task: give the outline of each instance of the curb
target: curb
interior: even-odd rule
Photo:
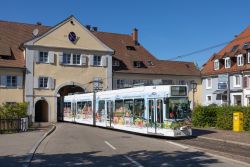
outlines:
[[[56,129],[56,125],[54,124],[53,124],[49,131],[46,132],[40,139],[40,141],[39,139],[28,153],[28,155],[24,162],[25,163],[21,166],[23,167],[29,167],[35,153],[37,149],[43,140],[48,136]]]
[[[250,144],[241,142],[233,141],[226,140],[222,139],[218,139],[214,138],[201,136],[197,136],[197,138],[205,139],[217,141],[223,142],[227,143],[240,145],[245,146],[249,146],[250,148]]]

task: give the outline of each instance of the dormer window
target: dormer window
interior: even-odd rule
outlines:
[[[127,50],[135,51],[136,50],[134,46],[126,46]]]
[[[214,70],[219,70],[219,60],[217,59],[215,60],[214,61]]]
[[[237,66],[243,66],[244,62],[243,55],[241,54],[237,56]]]
[[[142,61],[134,61],[134,67],[139,68],[143,67],[142,66]]]
[[[242,48],[244,49],[248,49],[249,47],[250,42],[245,42]]]
[[[148,65],[149,66],[153,66],[154,65],[152,61],[147,61]]]
[[[113,60],[113,64],[112,62],[113,66],[118,67],[120,66],[120,61],[116,60]]]
[[[238,45],[234,45],[231,50],[231,52],[237,51],[235,50],[240,46]]]
[[[225,68],[230,68],[231,66],[231,61],[230,57],[226,57],[228,58],[225,58]]]

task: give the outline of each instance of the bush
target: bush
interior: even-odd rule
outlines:
[[[234,129],[233,128],[233,113],[237,111],[239,111],[243,112],[244,119],[243,122],[244,130],[246,131],[250,131],[250,107],[232,106],[221,106],[211,105],[209,106],[197,106],[192,114],[192,120],[193,126],[198,127],[215,127],[219,129],[230,130]]]
[[[7,104],[8,103],[0,105],[0,118],[5,119],[12,119],[16,118],[25,117],[27,116],[27,110],[28,104],[26,103],[21,103]]]

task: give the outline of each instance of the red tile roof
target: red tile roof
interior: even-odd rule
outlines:
[[[228,69],[223,68],[225,67],[221,65],[219,66],[222,67],[218,70],[214,70],[214,60],[217,59],[222,59],[226,57],[231,57],[231,58],[236,56],[239,54],[243,54],[246,61],[246,49],[243,49],[243,47],[246,42],[250,42],[250,26],[247,27],[247,28],[236,37],[227,45],[221,50],[217,53],[211,56],[204,66],[201,72],[203,76],[209,75],[213,75],[225,73],[237,73],[237,72],[250,69],[250,64],[245,64],[242,66],[241,67],[237,66],[236,62],[230,66],[232,67]],[[236,50],[232,52],[232,48],[237,45],[239,45]],[[249,43],[249,47],[250,49],[250,45]]]

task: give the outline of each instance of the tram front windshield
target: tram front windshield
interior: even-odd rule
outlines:
[[[174,98],[169,98],[169,100],[167,104],[166,105],[166,118],[169,119],[190,119],[191,117],[191,112],[189,104],[188,98],[183,97],[177,98],[178,97]]]

